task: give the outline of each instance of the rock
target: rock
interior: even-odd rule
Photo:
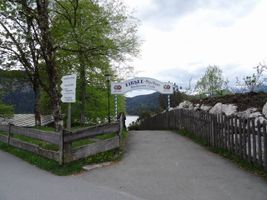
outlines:
[[[222,113],[228,116],[233,115],[235,112],[236,114],[237,108],[238,107],[232,104],[226,104],[218,103],[208,111],[210,112],[208,113],[215,114],[222,114]]]
[[[194,107],[195,112],[196,111],[200,109],[200,104],[196,104]]]
[[[251,113],[249,116],[249,118],[251,118],[255,120],[255,123],[256,125],[259,120],[261,124],[262,123],[265,122],[263,121],[267,122],[266,118],[261,114],[263,113],[257,112],[253,112],[255,113]]]
[[[202,111],[208,112],[212,107],[213,106],[209,106],[202,104],[200,108],[200,110],[204,110]]]
[[[210,114],[222,114],[222,103],[216,103],[209,111]]]
[[[263,123],[264,121],[267,122],[266,118],[262,117],[264,116],[260,116],[256,118],[255,117],[255,122],[256,124],[259,119],[260,123]]]
[[[174,110],[180,109],[179,106],[179,105],[175,107],[174,106]]]
[[[193,104],[189,101],[184,101],[180,103],[178,108],[182,109],[186,109],[193,110],[194,108]]]
[[[247,110],[240,112],[236,113],[236,116],[244,118],[249,118],[249,117],[251,114],[256,112],[257,110],[257,108],[248,108]]]
[[[90,171],[94,169],[101,168],[109,166],[113,164],[113,162],[104,162],[106,163],[95,164],[83,166],[82,168],[87,171]]]
[[[247,117],[252,118],[257,118],[262,117],[262,114],[259,112],[256,112],[252,113]]]
[[[262,113],[266,118],[267,116],[267,101],[263,107],[262,112]]]
[[[237,112],[237,106],[232,104],[222,104],[222,112],[227,116],[233,115],[233,114]]]

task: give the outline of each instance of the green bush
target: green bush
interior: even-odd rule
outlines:
[[[7,118],[11,118],[14,114],[14,110],[13,106],[4,104],[0,102],[0,117]]]

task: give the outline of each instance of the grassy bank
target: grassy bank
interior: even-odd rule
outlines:
[[[229,160],[230,160],[241,168],[246,170],[252,173],[262,177],[266,180],[267,180],[267,172],[261,167],[244,160],[238,156],[233,154],[225,149],[212,147],[208,146],[207,141],[201,139],[197,137],[193,134],[185,130],[181,130],[177,132],[179,133],[178,134],[189,138],[193,140],[195,142],[203,146],[207,149]]]

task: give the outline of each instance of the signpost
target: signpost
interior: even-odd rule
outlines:
[[[76,83],[77,75],[75,74],[71,74],[73,75],[67,75],[62,77],[61,82],[62,80],[61,89],[61,96],[62,94],[61,101],[64,103],[69,103],[68,106],[68,113],[67,128],[70,129],[71,127],[71,103],[74,103],[76,100]]]

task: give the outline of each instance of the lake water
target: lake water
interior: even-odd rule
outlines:
[[[126,122],[126,127],[128,127],[131,122],[132,124],[132,122],[137,120],[139,116],[131,116],[127,115],[126,117],[126,121],[125,124]]]

